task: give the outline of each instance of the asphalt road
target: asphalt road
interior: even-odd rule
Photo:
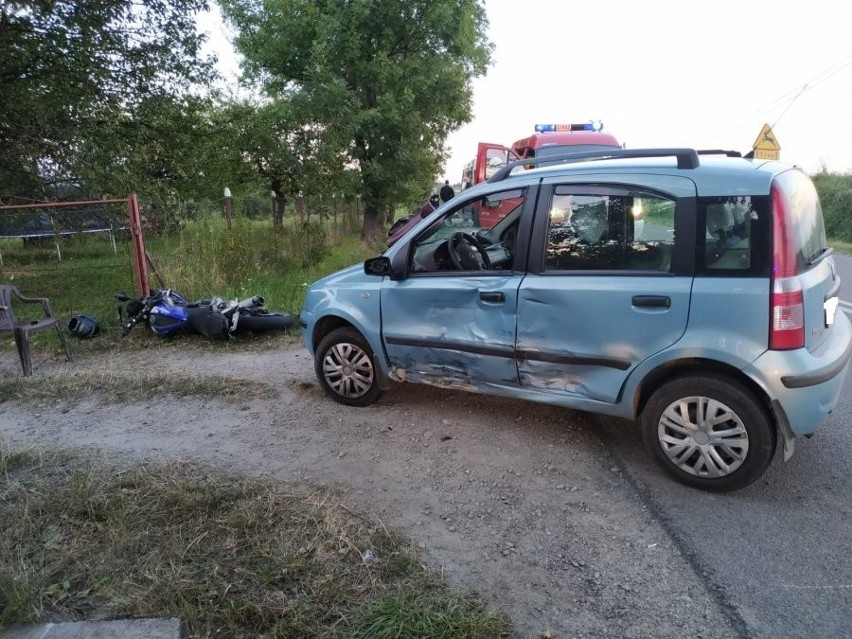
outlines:
[[[795,455],[786,464],[779,454],[765,476],[746,490],[726,495],[714,495],[686,488],[666,478],[643,452],[637,429],[625,429],[621,423],[605,420],[603,436],[621,462],[626,475],[651,511],[667,530],[743,636],[759,638],[852,638],[852,475],[852,375],[848,375],[837,409],[812,439],[799,439]],[[852,318],[852,257],[835,256],[838,271],[844,283],[841,292],[841,308]]]
[[[837,272],[841,279],[840,307],[852,318],[852,257],[835,254],[834,256]]]

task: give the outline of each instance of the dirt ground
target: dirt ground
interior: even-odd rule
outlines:
[[[612,637],[629,638],[737,637],[736,626],[662,526],[647,509],[599,432],[601,417],[541,405],[407,384],[387,393],[374,406],[359,409],[340,406],[323,395],[315,379],[311,359],[299,342],[259,353],[228,347],[195,351],[153,349],[115,355],[78,356],[72,364],[36,362],[35,374],[56,368],[113,370],[121,374],[159,370],[165,375],[217,374],[267,382],[277,389],[278,398],[226,404],[214,399],[150,397],[147,401],[123,405],[102,405],[95,396],[73,403],[0,403],[0,435],[15,447],[33,444],[98,452],[127,460],[196,459],[247,474],[343,485],[352,505],[413,537],[426,561],[453,583],[474,592],[512,619],[519,637]],[[13,347],[0,349],[0,373],[19,374]]]

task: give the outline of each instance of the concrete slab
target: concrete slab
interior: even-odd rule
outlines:
[[[77,622],[50,623],[12,626],[0,633],[0,639],[181,639],[181,619],[155,619],[135,619],[91,622],[87,621]]]

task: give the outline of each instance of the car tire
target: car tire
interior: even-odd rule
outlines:
[[[381,393],[378,383],[374,354],[368,343],[358,331],[348,327],[334,329],[320,341],[315,354],[315,371],[319,382],[324,391],[336,401],[344,405],[361,407],[370,405],[376,401]]]
[[[643,409],[640,421],[644,443],[652,457],[671,475],[683,483],[704,490],[722,492],[744,488],[759,478],[771,463],[776,448],[776,431],[766,409],[752,393],[735,381],[714,375],[692,375],[674,379],[655,391]]]

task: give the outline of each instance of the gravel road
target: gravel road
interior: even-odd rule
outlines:
[[[519,636],[650,638],[736,637],[748,634],[740,615],[666,526],[666,521],[648,507],[603,433],[622,422],[547,406],[421,386],[402,385],[369,408],[345,408],[324,397],[314,379],[312,361],[299,343],[264,352],[248,352],[227,346],[204,351],[202,368],[198,352],[173,351],[163,375],[198,375],[203,370],[273,384],[279,397],[227,405],[214,399],[177,400],[159,397],[127,405],[101,405],[96,396],[72,404],[0,404],[0,435],[14,446],[37,445],[99,451],[129,460],[196,459],[241,473],[338,484],[345,488],[351,505],[408,534],[420,547],[423,559],[453,582],[476,593],[512,619]],[[40,364],[35,373],[54,368],[115,370],[118,375],[163,367],[162,350],[152,349],[110,358],[103,355],[79,357],[71,364]],[[0,373],[15,374],[17,363],[9,349],[0,352]]]

